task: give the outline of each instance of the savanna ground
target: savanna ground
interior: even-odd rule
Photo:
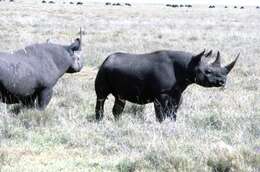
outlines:
[[[14,106],[0,105],[0,172],[17,171],[36,171],[40,172],[53,171],[139,171],[218,172],[260,172],[260,60],[260,38],[259,34],[260,22],[260,11],[253,7],[242,10],[238,9],[226,9],[219,7],[212,9],[205,7],[196,6],[190,9],[180,9],[168,8],[163,5],[133,5],[133,7],[108,7],[101,4],[86,3],[82,6],[57,4],[49,5],[34,1],[14,3],[0,2],[0,51],[12,51],[35,42],[43,42],[50,37],[54,42],[69,43],[71,39],[76,37],[80,26],[85,30],[83,53],[85,60],[85,66],[82,72],[72,75],[66,75],[60,79],[56,86],[53,98],[47,109],[43,113],[35,110],[24,110],[18,115],[12,113]],[[109,97],[106,103],[104,120],[99,123],[94,121],[95,94],[94,89],[94,80],[98,68],[106,56],[115,51],[138,53],[148,52],[160,49],[168,49],[183,50],[198,53],[205,48],[221,51],[222,60],[225,64],[233,60],[236,54],[240,52],[241,56],[229,77],[226,89],[212,88],[208,89],[193,85],[185,91],[183,104],[179,110],[176,123],[167,120],[161,124],[156,122],[153,108],[151,104],[144,107],[128,104],[120,120],[115,122],[111,111],[113,103],[113,97]]]

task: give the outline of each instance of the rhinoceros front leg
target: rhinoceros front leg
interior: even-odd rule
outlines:
[[[182,102],[182,93],[178,91],[173,91],[175,92],[170,93],[170,95],[168,103],[171,110],[169,110],[173,112],[171,113],[166,113],[166,115],[170,115],[171,116],[166,116],[176,121],[177,116],[176,116],[178,108],[179,108]]]
[[[52,88],[46,88],[44,89],[39,92],[37,105],[37,109],[40,110],[44,110],[49,103],[52,97],[53,92]]]
[[[33,95],[28,97],[22,100],[22,103],[23,107],[28,108],[35,108],[35,103],[36,95],[35,94]]]
[[[178,108],[179,102],[179,100],[176,100],[171,96],[167,94],[161,94],[155,99],[154,104],[155,111],[156,115],[156,117],[160,123],[161,122],[167,117],[171,119],[172,120],[176,121],[176,113]]]

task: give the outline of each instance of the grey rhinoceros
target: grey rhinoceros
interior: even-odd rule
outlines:
[[[80,38],[77,38],[72,44],[68,45],[62,45],[50,43],[33,44],[22,49],[16,51],[12,53],[0,52],[0,101],[9,104],[21,103],[26,107],[30,108],[35,107],[40,110],[44,110],[52,98],[53,90],[54,85],[57,83],[58,79],[66,73],[72,73],[79,72],[83,66],[82,62],[82,58],[76,55],[75,51],[81,51],[82,33],[80,31]]]
[[[239,56],[239,54],[235,60],[225,67],[221,67],[220,62],[220,54],[218,51],[216,59],[212,64],[207,64],[200,59],[206,56],[210,56],[212,51],[205,54],[205,51],[195,55],[191,53],[179,51],[168,51],[157,51],[152,53],[142,54],[115,53],[107,57],[99,69],[95,82],[95,89],[97,97],[96,108],[96,119],[100,121],[103,117],[103,109],[104,103],[108,95],[111,94],[115,97],[115,101],[113,109],[113,116],[117,119],[123,111],[126,100],[138,104],[145,104],[153,102],[157,119],[161,122],[167,117],[176,120],[176,113],[181,101],[181,97],[182,93],[189,85],[194,83],[206,87],[221,87],[225,85],[227,76],[235,64]]]

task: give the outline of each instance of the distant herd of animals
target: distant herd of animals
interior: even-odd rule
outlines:
[[[4,1],[14,2],[14,0],[0,0],[0,2],[6,2]]]
[[[216,8],[216,6],[215,5],[211,5],[207,8]],[[245,7],[244,6],[240,6],[240,9],[245,9]],[[237,6],[232,7],[236,9],[239,7]],[[228,8],[229,7],[225,5],[224,8]],[[256,6],[257,10],[259,7],[260,6]]]
[[[188,5],[186,4],[187,5],[179,4],[181,5],[175,4],[168,4],[164,5],[167,7],[180,8],[184,7],[188,8],[192,8],[193,6],[189,4]],[[232,8],[238,9],[236,8],[245,9],[245,7],[243,6],[237,7],[239,6],[235,6]],[[214,5],[209,5],[208,8],[216,8],[216,6]],[[260,9],[260,6],[256,6],[256,9]],[[224,8],[229,8],[229,7],[225,5]]]
[[[132,4],[128,3],[121,3],[117,2],[117,3],[106,2],[105,5],[110,6],[110,5],[115,6],[124,6],[122,5],[128,6],[132,6]]]
[[[194,7],[190,4],[184,4],[186,5],[180,4],[167,4],[164,6],[168,7],[179,8],[187,7],[185,8],[191,8]],[[106,2],[105,5],[108,6],[127,6],[131,7],[133,5],[130,3],[121,3],[117,2],[117,3]],[[55,4],[55,1],[51,0],[47,1],[48,0],[42,0],[41,3],[48,4],[46,3],[51,4]],[[67,3],[70,4],[83,5],[83,2],[77,1],[79,2],[75,2],[71,1]],[[241,9],[245,9],[245,7],[243,6],[233,6],[234,9],[240,8]],[[6,1],[13,2],[16,0],[0,0],[0,2],[4,2]],[[209,5],[208,8],[216,8],[216,6],[214,5]],[[260,6],[256,6],[256,9],[260,9]],[[229,8],[226,4],[224,7],[225,8]],[[66,4],[66,2],[63,2],[63,4]]]
[[[194,7],[190,4],[184,4],[186,5],[180,4],[181,5],[175,4],[166,4],[166,7],[181,8],[185,7],[187,8],[191,8]],[[127,6],[131,7],[133,5],[130,3],[121,3],[117,2],[117,3],[106,2],[105,5],[108,6]],[[45,0],[43,0],[42,3],[56,4],[55,3],[54,1],[48,1],[48,2]],[[71,2],[68,3],[70,4],[83,5],[83,2],[77,2],[75,3],[71,1]],[[214,5],[209,5],[208,8],[216,8],[216,6]],[[240,9],[245,9],[245,7],[244,6],[240,6]],[[260,6],[256,6],[257,9],[260,9]],[[232,7],[235,8],[235,9],[239,7],[237,6]],[[224,8],[228,8],[228,6],[224,6]],[[10,2],[13,1],[15,0],[10,0]],[[62,3],[65,4],[65,2]]]
[[[167,7],[171,7],[176,8],[180,7],[181,9],[183,7],[192,8],[192,5],[188,4],[190,5],[185,5],[179,4],[181,5],[175,4],[166,4]]]
[[[108,5],[115,6],[121,6],[125,5],[126,6],[133,6],[129,3],[121,3],[117,2],[119,3],[114,3],[106,2],[105,5],[110,6]],[[83,5],[83,2],[73,2],[71,1],[67,4],[70,4]],[[42,0],[42,4],[43,3],[55,4],[55,2],[51,0],[51,1]],[[63,4],[66,4],[66,2],[63,2]]]
[[[175,4],[167,4],[164,6],[168,7],[179,8],[187,7],[185,8],[191,8],[194,7],[190,4],[184,4],[186,5],[180,4],[181,5]],[[127,6],[131,7],[133,5],[130,3],[121,3],[117,2],[117,3],[106,2],[105,5],[108,6]],[[55,3],[54,1],[49,1],[43,0],[42,3],[56,4]],[[76,3],[71,1],[71,2],[68,3],[70,4],[83,5],[83,2],[76,2]],[[237,9],[235,8],[245,9],[244,5],[239,7],[237,6],[232,7],[234,8]],[[216,6],[214,5],[209,5],[208,8],[216,8]],[[260,6],[256,6],[257,9],[260,9]],[[224,8],[228,8],[228,6],[224,6]],[[63,2],[64,5],[67,2]],[[9,1],[13,1],[15,0],[11,0]]]
[[[104,115],[104,104],[108,95],[112,94],[115,98],[114,105],[112,111],[115,119],[119,118],[124,109],[126,101],[143,105],[149,103],[153,103],[157,120],[160,122],[167,118],[175,120],[177,111],[182,101],[182,93],[190,84],[197,84],[204,87],[224,87],[226,83],[228,73],[232,70],[240,54],[229,64],[225,66],[221,66],[221,60],[220,53],[213,55],[212,51],[206,52],[205,50],[198,54],[194,54],[189,52],[169,50],[162,50],[149,53],[141,54],[134,54],[117,52],[108,56],[101,65],[98,71],[95,81],[96,103],[95,112],[97,121],[101,120]],[[19,103],[25,108],[35,108],[39,110],[44,110],[49,103],[53,95],[53,88],[59,79],[66,73],[73,73],[80,72],[83,67],[83,58],[76,53],[82,50],[82,32],[80,28],[80,36],[72,43],[68,45],[63,45],[47,42],[38,44],[34,44],[10,53],[4,52],[0,52],[0,101],[7,104],[15,104]],[[214,63],[207,64],[202,58],[215,57]]]
[[[55,2],[54,1],[50,1],[42,0],[42,4],[43,3],[55,4]],[[71,1],[68,3],[70,4],[83,5],[83,2],[75,2],[75,3]],[[66,2],[63,2],[64,5]]]

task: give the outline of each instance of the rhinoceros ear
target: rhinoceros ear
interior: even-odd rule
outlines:
[[[205,48],[204,51],[203,51],[200,53],[194,56],[193,56],[191,61],[192,65],[198,65],[200,62],[203,55],[205,54]]]
[[[206,57],[210,57],[212,54],[213,50],[211,50],[203,55]]]
[[[69,46],[69,50],[73,52],[76,51],[80,50],[81,44],[81,42],[79,38],[78,38]]]

